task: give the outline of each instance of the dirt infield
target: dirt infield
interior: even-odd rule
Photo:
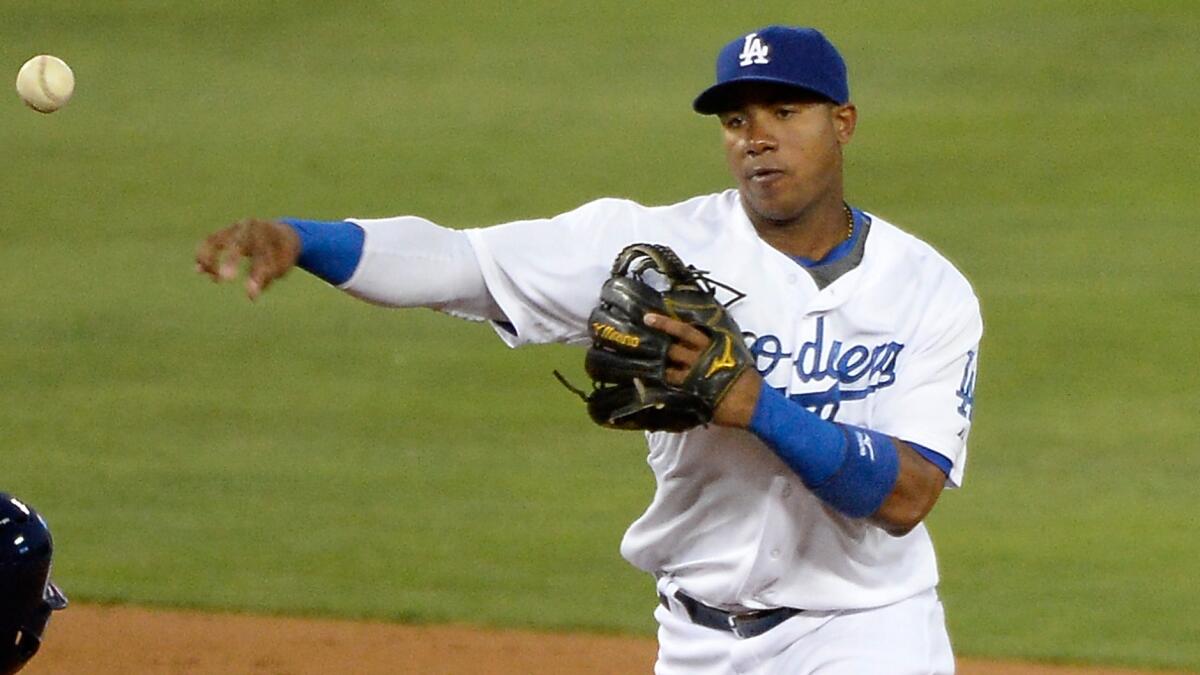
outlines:
[[[48,629],[44,649],[23,672],[32,675],[68,674],[267,673],[274,675],[319,673],[455,675],[554,675],[651,673],[655,654],[654,640],[624,637],[485,630],[455,626],[424,627],[377,623],[213,614],[128,608],[72,605],[69,610],[55,615]],[[1135,675],[1134,671],[1054,667],[963,660],[958,671],[963,675]]]

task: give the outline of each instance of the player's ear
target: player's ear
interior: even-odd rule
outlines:
[[[853,136],[856,127],[857,117],[857,111],[856,107],[852,102],[847,104],[833,107],[831,111],[832,120],[836,136],[840,144],[844,145],[848,143]]]

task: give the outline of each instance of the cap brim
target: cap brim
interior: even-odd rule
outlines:
[[[759,83],[774,84],[801,91],[812,93],[835,102],[824,93],[797,83],[793,81],[780,78],[761,76],[745,76],[719,83],[711,86],[694,99],[692,106],[694,111],[698,113],[708,115],[721,113],[733,107],[730,102],[732,92],[739,88],[739,85],[750,83]]]

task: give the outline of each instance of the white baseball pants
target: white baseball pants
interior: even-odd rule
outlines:
[[[657,607],[659,651],[655,675],[953,675],[955,666],[941,603],[933,589],[911,598],[882,608],[844,612],[805,612],[756,637],[741,639],[730,633],[693,624],[682,607],[672,600],[669,608]]]

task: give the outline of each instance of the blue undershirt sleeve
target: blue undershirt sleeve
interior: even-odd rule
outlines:
[[[334,285],[340,285],[348,281],[357,268],[362,256],[365,234],[361,227],[348,221],[312,221],[285,217],[279,221],[292,227],[297,233],[301,242],[301,252],[296,265]]]
[[[850,517],[861,518],[875,513],[891,493],[899,474],[899,455],[894,443],[887,435],[859,427],[824,420],[764,383],[750,423],[750,430],[766,443],[799,477],[812,492],[838,511]]]
[[[952,461],[944,455],[924,446],[909,441],[905,441],[907,444],[928,461],[933,464],[944,474],[948,477],[953,467]]]

